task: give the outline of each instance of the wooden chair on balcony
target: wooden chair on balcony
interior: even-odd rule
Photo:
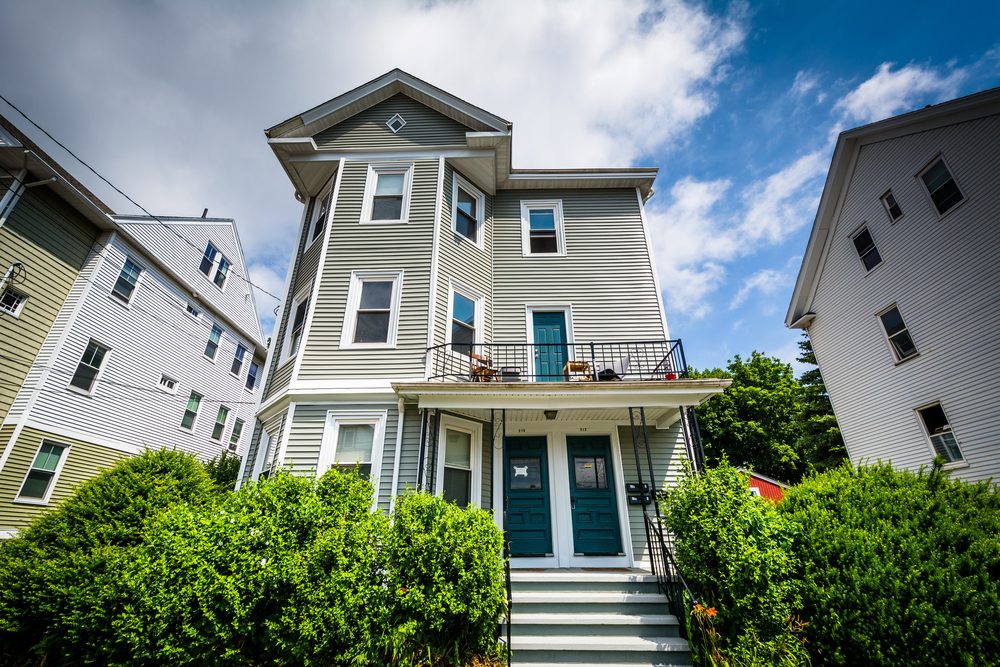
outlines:
[[[491,382],[498,381],[497,377],[498,373],[497,369],[493,368],[489,357],[473,353],[470,356],[470,376],[472,382]]]
[[[563,373],[566,380],[571,382],[592,381],[594,376],[588,361],[576,361],[572,360],[566,362],[563,368]]]

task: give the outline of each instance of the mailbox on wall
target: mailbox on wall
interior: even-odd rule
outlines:
[[[649,484],[643,483],[626,483],[626,488],[627,500],[629,505],[649,505],[652,501]]]

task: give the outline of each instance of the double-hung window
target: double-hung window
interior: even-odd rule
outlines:
[[[856,250],[866,270],[870,271],[883,261],[873,239],[867,227],[863,227],[853,235],[852,240]]]
[[[402,277],[402,272],[365,272],[353,274],[341,343],[341,347],[362,346],[395,347]]]
[[[215,359],[221,339],[222,333],[222,328],[218,325],[213,325],[210,335],[205,347],[204,356],[211,360]]]
[[[90,340],[70,382],[71,386],[88,393],[92,393],[102,366],[110,349]]]
[[[118,277],[112,290],[112,294],[126,303],[129,303],[134,293],[142,270],[138,265],[133,262],[130,258],[126,258]]]
[[[205,276],[211,277],[215,264],[216,259],[219,254],[218,249],[210,241],[206,247],[200,264],[199,269]]]
[[[895,222],[902,217],[903,213],[900,206],[891,190],[889,190],[881,197],[881,201],[891,222]]]
[[[451,290],[451,318],[450,329],[448,333],[452,351],[471,356],[475,351],[475,345],[481,342],[480,327],[481,299],[454,288]]]
[[[216,286],[222,289],[226,282],[231,263],[218,249],[213,243],[209,242],[206,247],[199,268],[200,271],[213,282]]]
[[[295,356],[299,349],[304,332],[306,317],[308,312],[309,302],[309,291],[307,290],[299,298],[295,300],[292,313],[291,327],[287,337],[287,341],[285,359],[290,358]]]
[[[219,262],[213,281],[215,285],[221,289],[224,287],[228,274],[229,269],[231,265],[229,261],[223,256],[221,256]]]
[[[193,432],[199,410],[201,401],[203,397],[196,392],[192,391],[190,395],[182,419],[181,428]]]
[[[903,319],[897,307],[894,305],[878,314],[896,361],[900,362],[917,355],[918,353]]]
[[[217,414],[217,418],[213,426],[211,437],[212,440],[221,441],[228,418],[230,409],[224,405],[220,405]]]
[[[963,201],[964,197],[956,182],[942,158],[938,157],[933,163],[920,173],[920,178],[924,184],[939,215],[944,214],[958,204]]]
[[[251,361],[248,372],[245,384],[245,388],[251,392],[255,389],[260,367],[255,361]]]
[[[361,221],[378,223],[395,222],[406,222],[408,218],[409,199],[413,168],[413,164],[397,165],[370,165],[368,175]]]
[[[228,446],[229,450],[235,452],[238,448],[239,442],[241,438],[244,425],[244,421],[237,418],[234,423]]]
[[[311,222],[307,246],[312,244],[324,231],[331,204],[332,194],[332,187],[321,194],[315,201],[313,214]]]
[[[56,479],[65,461],[69,448],[63,445],[47,442],[43,442],[38,450],[18,493],[17,500],[38,503],[44,503],[48,501],[55,484]]]
[[[14,317],[19,316],[27,299],[27,297],[8,286],[0,294],[0,312],[5,313]]]
[[[241,344],[237,344],[235,353],[231,368],[231,373],[237,376],[240,374],[247,349]]]
[[[485,196],[465,179],[455,173],[453,179],[453,208],[452,212],[454,233],[483,248],[482,232],[484,220]]]
[[[446,501],[453,502],[462,507],[479,506],[481,498],[481,485],[479,477],[481,466],[481,453],[482,430],[480,425],[450,417],[443,417],[440,438],[442,449],[437,476],[437,487]]]
[[[566,249],[562,203],[559,199],[548,201],[521,201],[522,249],[524,255],[566,255]]]
[[[963,461],[963,456],[956,438],[940,403],[936,403],[917,410],[932,447],[935,454],[944,457],[947,462]]]
[[[360,473],[370,479],[379,477],[380,473],[387,412],[383,410],[354,411],[328,411],[317,469],[319,476],[334,466],[347,470],[358,468]]]

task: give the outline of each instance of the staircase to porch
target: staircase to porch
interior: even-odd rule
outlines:
[[[671,666],[692,664],[687,641],[681,637],[678,618],[669,613],[667,599],[658,589],[656,577],[646,573],[631,571],[550,570],[546,571],[514,571],[511,575],[512,597],[511,632],[512,664],[520,667],[601,665],[607,667]]]

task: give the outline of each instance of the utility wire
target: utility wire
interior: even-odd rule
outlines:
[[[13,109],[38,130],[90,171],[102,181],[132,204],[173,234],[199,252],[203,252],[197,245],[158,218],[103,176],[93,167],[77,155],[31,118],[23,111],[0,93],[0,99]],[[236,271],[231,272],[254,288],[280,302],[281,298],[262,287],[254,283],[247,277]]]

